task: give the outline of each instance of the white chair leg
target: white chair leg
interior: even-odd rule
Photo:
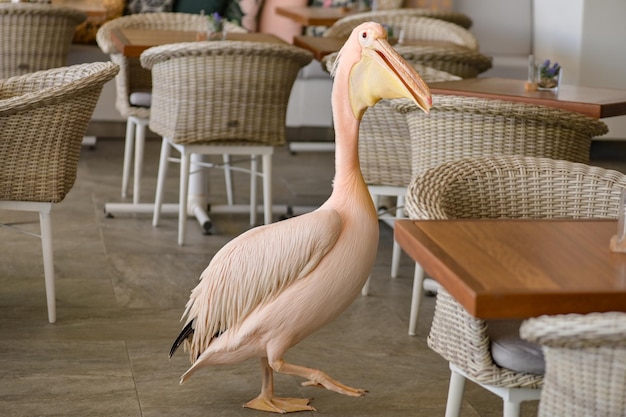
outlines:
[[[257,221],[257,184],[258,164],[257,155],[250,155],[250,196],[249,200],[250,208],[250,226],[255,226]]]
[[[370,284],[371,278],[371,274],[362,288],[361,292],[362,296],[367,296],[369,293]]]
[[[263,170],[263,184],[264,206],[264,223],[268,224],[272,223],[272,208],[273,204],[272,187],[272,154],[263,154],[262,158]]]
[[[159,223],[163,200],[164,185],[169,163],[170,150],[170,146],[167,139],[163,137],[162,143],[157,181],[157,185],[153,215],[153,226],[156,227]]]
[[[401,252],[401,248],[399,244],[394,239],[393,244],[392,257],[391,274],[391,278],[397,278],[400,264]],[[404,196],[397,196],[396,219],[401,219],[405,217],[404,212],[402,208],[404,205]]]
[[[125,145],[123,165],[122,182],[122,186],[121,195],[123,199],[127,196],[129,179],[130,175],[131,163],[133,153],[134,141],[134,136],[135,128],[133,118],[129,117],[127,121],[125,139]]]
[[[46,293],[48,313],[48,318],[50,323],[56,323],[56,317],[55,283],[52,243],[52,237],[50,213],[51,204],[47,206],[47,210],[39,211],[41,234],[44,272]]]
[[[181,156],[180,179],[179,196],[178,243],[181,247],[184,243],[186,229],[187,207],[188,190],[189,182],[191,159],[191,154],[188,153],[183,149]]]
[[[143,168],[143,163],[145,143],[146,120],[136,120],[135,141],[134,175],[133,176],[133,204],[139,204],[141,191],[141,180]]]
[[[418,317],[419,315],[419,310],[421,302],[423,289],[424,272],[422,267],[417,263],[415,263],[414,279],[413,286],[411,303],[410,314],[409,329],[408,334],[412,336],[416,335]]]
[[[460,413],[465,382],[465,377],[452,369],[451,368],[451,373],[445,417],[458,417]]]
[[[516,402],[504,400],[503,409],[503,417],[519,417],[520,415],[521,407],[521,403],[520,402]]]
[[[232,174],[230,162],[230,154],[223,154],[223,163],[224,167],[223,169],[225,178],[225,182],[227,198],[227,202],[230,207],[234,204],[233,189],[232,178]]]

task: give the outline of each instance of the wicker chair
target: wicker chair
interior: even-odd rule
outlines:
[[[518,155],[544,157],[584,163],[588,163],[592,138],[606,134],[608,130],[606,124],[596,119],[576,113],[545,106],[541,106],[497,100],[455,96],[433,95],[433,106],[429,115],[423,115],[418,112],[416,107],[407,102],[397,102],[396,108],[401,112],[406,114],[411,136],[412,151],[413,177],[420,174],[427,169],[449,161],[463,158],[493,155]]]
[[[474,51],[478,51],[478,42],[474,35],[466,29],[456,24],[436,18],[426,17],[413,14],[403,10],[396,10],[364,13],[350,16],[339,20],[324,33],[324,37],[347,38],[355,27],[366,21],[373,21],[393,27],[394,31],[403,31],[403,40],[412,40],[444,41],[467,48]]]
[[[620,312],[582,314],[573,314],[532,318],[523,323],[520,330],[522,337],[543,346],[546,363],[546,372],[539,407],[539,417],[557,416],[578,417],[623,417],[626,413],[626,313]]]
[[[336,22],[324,32],[324,36],[331,37],[347,38],[355,27],[364,22],[373,21],[394,26],[398,24],[402,24],[406,18],[418,18],[423,17],[442,21],[453,24],[458,27],[466,30],[470,28],[472,24],[471,18],[461,13],[452,11],[434,10],[426,8],[401,8],[399,9],[380,10],[353,14],[343,18]]]
[[[111,31],[118,29],[144,29],[181,30],[205,32],[208,24],[205,16],[182,13],[141,13],[114,19],[104,24],[97,32],[96,39],[99,46],[104,53],[110,54],[111,60],[120,66],[120,71],[116,79],[116,107],[122,116],[127,118],[121,194],[123,198],[127,197],[133,154],[133,145],[135,154],[134,163],[133,204],[139,203],[141,190],[141,176],[146,128],[149,122],[152,82],[150,71],[142,68],[138,58],[124,56],[117,48],[111,38]],[[231,24],[227,25],[227,31],[243,31],[243,29]]]
[[[543,106],[468,97],[433,95],[433,106],[429,115],[423,118],[409,102],[394,102],[397,111],[406,115],[411,136],[412,162],[412,177],[421,175],[425,170],[447,162],[465,158],[498,155],[516,155],[544,157],[588,164],[592,138],[607,133],[607,126],[599,120],[579,114]],[[416,330],[423,277],[422,269],[416,265],[413,297],[410,316],[409,334],[414,335]]]
[[[70,47],[77,25],[86,20],[86,15],[76,9],[33,3],[0,3],[0,79],[47,69],[59,67],[66,65]]]
[[[618,172],[576,163],[551,159],[516,156],[491,156],[456,160],[448,162],[427,170],[415,177],[408,189],[406,210],[411,219],[493,218],[617,218],[621,193],[626,187],[626,176]],[[459,414],[465,377],[499,395],[504,399],[504,416],[518,416],[521,401],[539,398],[539,391],[543,378],[540,374],[515,371],[498,365],[493,361],[488,323],[472,316],[444,290],[440,289],[437,295],[437,301],[428,341],[429,346],[449,362],[452,373],[446,416],[454,416]],[[413,298],[420,297],[421,282],[416,279]]]
[[[153,224],[158,225],[162,201],[165,176],[171,147],[181,152],[181,163],[178,244],[184,243],[187,208],[187,192],[191,155],[231,154],[251,155],[251,166],[250,213],[252,226],[256,221],[256,156],[263,155],[264,220],[266,224],[272,221],[271,183],[271,159],[274,147],[285,145],[285,123],[287,106],[292,86],[300,69],[312,60],[312,55],[307,51],[288,44],[257,42],[220,41],[174,44],[151,48],[141,55],[141,64],[153,72],[153,102],[150,120],[150,129],[163,136],[162,150],[158,178]]]
[[[56,322],[55,292],[50,213],[53,204],[62,201],[74,184],[83,135],[85,134],[97,101],[100,95],[103,84],[114,77],[118,70],[118,66],[110,62],[85,64],[47,70],[0,80],[0,210],[39,212],[48,311],[49,323]]]

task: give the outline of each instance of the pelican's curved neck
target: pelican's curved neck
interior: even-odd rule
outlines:
[[[363,182],[359,164],[358,149],[358,143],[359,121],[354,115],[351,107],[349,95],[349,72],[342,68],[337,71],[333,85],[332,96],[333,119],[335,132],[335,169],[334,190],[341,189],[349,184],[353,184],[357,178]]]

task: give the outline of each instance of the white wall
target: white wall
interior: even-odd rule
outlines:
[[[534,0],[534,46],[535,56],[539,59],[549,58],[558,61],[563,66],[563,83],[597,87],[626,89],[626,25],[623,20],[626,15],[626,0]],[[626,116],[603,119],[609,127],[609,133],[601,139],[626,139]]]

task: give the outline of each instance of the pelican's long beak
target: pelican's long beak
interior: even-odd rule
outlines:
[[[367,107],[371,107],[382,99],[406,98],[412,100],[428,114],[432,104],[430,89],[419,75],[391,46],[383,37],[374,40],[368,45],[363,47],[361,60],[353,67],[350,77],[350,100],[354,115],[360,120]]]

